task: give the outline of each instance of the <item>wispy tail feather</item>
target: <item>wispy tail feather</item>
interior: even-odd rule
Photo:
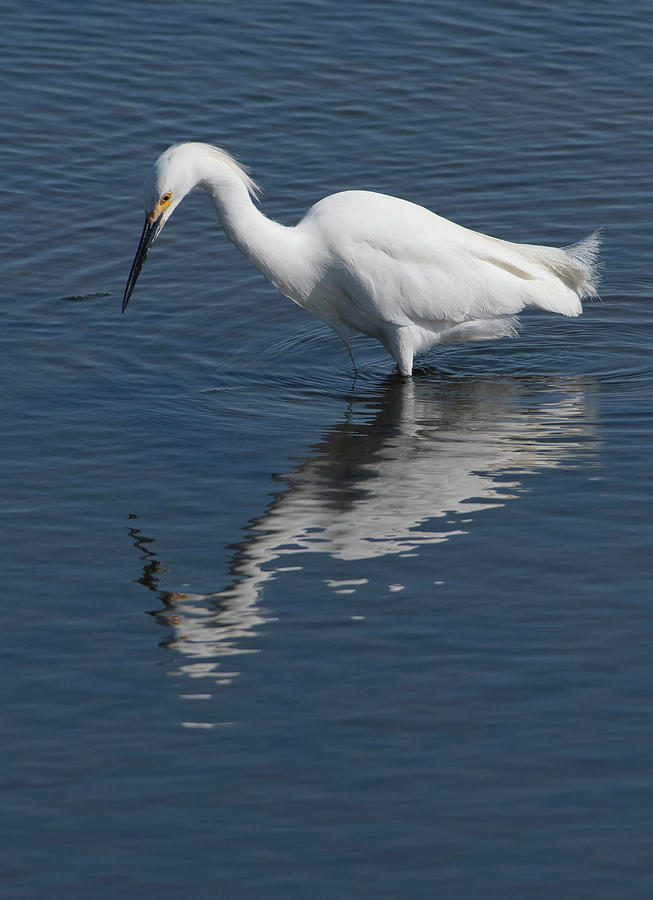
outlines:
[[[599,260],[599,250],[602,232],[598,229],[580,241],[564,248],[563,251],[580,266],[582,281],[574,285],[581,299],[590,299],[598,297],[597,284],[598,286],[600,265]]]
[[[546,295],[536,298],[533,305],[567,315],[578,315],[581,311],[580,300],[597,298],[598,267],[598,252],[600,240],[600,231],[595,231],[579,242],[564,248],[524,244],[518,245],[520,254],[524,257],[542,268],[557,279],[573,293],[556,297],[552,284],[548,285]]]

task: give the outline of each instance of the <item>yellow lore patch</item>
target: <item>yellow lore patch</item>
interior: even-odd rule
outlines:
[[[165,210],[170,206],[171,200],[171,193],[167,191],[149,213],[147,213],[147,217],[150,223],[154,223]]]

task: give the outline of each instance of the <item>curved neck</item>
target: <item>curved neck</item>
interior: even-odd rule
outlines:
[[[253,203],[246,186],[235,173],[221,171],[202,179],[199,186],[210,198],[218,214],[225,232],[232,241],[279,290],[299,302],[306,292],[305,277],[302,273],[306,260],[306,252],[301,248],[302,238],[295,228],[284,226],[266,217]]]

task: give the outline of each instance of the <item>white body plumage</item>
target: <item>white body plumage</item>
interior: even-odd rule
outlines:
[[[145,186],[146,224],[125,293],[124,310],[149,248],[174,209],[189,191],[199,189],[209,194],[228,236],[281,292],[330,325],[345,341],[352,330],[379,339],[396,361],[402,375],[411,375],[414,355],[444,341],[493,338],[515,333],[515,315],[528,306],[572,316],[582,313],[581,300],[595,295],[594,267],[598,246],[597,234],[565,249],[507,242],[464,228],[415,204],[391,196],[356,190],[331,195],[316,203],[295,227],[286,227],[265,217],[252,200],[258,190],[247,174],[226,152],[206,144],[190,143],[173,146],[163,153],[151,171]]]

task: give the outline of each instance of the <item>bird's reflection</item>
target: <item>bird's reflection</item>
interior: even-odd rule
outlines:
[[[225,656],[251,651],[256,628],[269,618],[259,607],[266,583],[290,568],[301,567],[301,553],[326,553],[334,560],[333,581],[343,572],[336,561],[363,561],[387,555],[416,555],[424,545],[440,543],[472,529],[474,513],[507,503],[523,489],[523,475],[547,468],[574,464],[574,458],[593,450],[592,422],[583,381],[519,378],[446,378],[441,376],[409,380],[390,377],[379,392],[351,398],[346,419],[334,427],[289,474],[275,476],[282,485],[262,515],[251,522],[233,555],[228,586],[211,594],[187,594],[160,590],[159,574],[165,572],[151,547],[151,541],[135,526],[129,532],[144,564],[139,582],[156,593],[163,606],[152,613],[173,632],[166,644],[186,657],[179,670],[194,677],[209,676],[228,681],[233,674],[218,669]]]

